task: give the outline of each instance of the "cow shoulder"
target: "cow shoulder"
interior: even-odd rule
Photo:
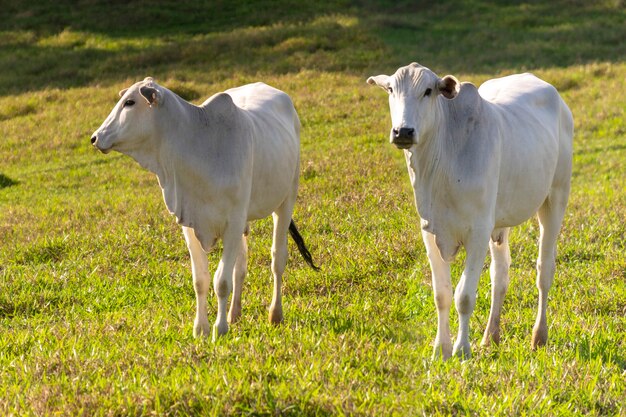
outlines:
[[[463,83],[456,98],[447,101],[448,105],[447,131],[446,138],[449,159],[452,169],[451,173],[456,186],[470,193],[476,192],[485,187],[484,179],[490,176],[494,169],[494,164],[498,158],[498,137],[495,122],[492,118],[483,99],[475,86],[469,83]]]
[[[470,83],[465,82],[461,84],[460,91],[454,99],[444,99],[448,107],[448,118],[447,122],[449,134],[457,141],[463,140],[472,136],[484,123],[482,109],[483,111],[483,100],[478,92],[478,88]]]

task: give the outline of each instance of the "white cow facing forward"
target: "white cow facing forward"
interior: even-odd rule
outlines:
[[[228,332],[228,322],[235,322],[241,314],[241,291],[247,268],[247,245],[248,221],[273,215],[274,225],[272,250],[273,296],[269,311],[269,320],[275,324],[283,321],[281,290],[282,277],[287,261],[287,230],[291,233],[302,255],[310,266],[317,269],[291,217],[296,199],[299,177],[299,144],[300,122],[291,100],[285,93],[262,83],[251,84],[216,94],[199,106],[187,102],[149,77],[120,92],[120,100],[91,139],[91,143],[104,153],[114,150],[131,156],[142,166],[156,174],[168,209],[182,226],[192,262],[192,270],[197,307],[194,329],[194,336],[208,335],[210,328],[207,315],[207,295],[211,285],[206,254],[220,237],[223,241],[223,254],[214,276],[213,285],[218,301],[217,317],[212,331],[213,339]],[[233,295],[228,317],[226,311],[231,290]]]
[[[548,334],[546,315],[548,293],[555,273],[556,243],[569,196],[572,160],[573,119],[570,111],[553,86],[528,73],[486,81],[479,89],[469,83],[460,83],[452,75],[441,78],[427,68],[415,63],[397,70],[395,74],[370,77],[366,82],[378,85],[388,92],[392,123],[390,141],[404,151],[431,270],[438,325],[433,355],[470,357],[469,321],[475,305],[477,287],[487,248],[491,251],[491,311],[482,343],[500,342],[500,312],[509,281],[510,254],[508,240],[509,228],[525,221],[536,213],[540,224],[539,254],[537,263],[538,311],[532,337],[532,348],[546,344]],[[462,244],[466,250],[466,265],[453,296],[459,317],[459,330],[453,349],[450,336],[449,312],[453,298],[449,265]]]

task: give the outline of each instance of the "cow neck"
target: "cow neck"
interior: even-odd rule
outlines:
[[[158,128],[153,142],[155,154],[149,159],[153,161],[154,165],[145,167],[156,174],[159,184],[162,189],[163,197],[169,212],[175,215],[179,224],[192,227],[194,223],[193,219],[197,217],[194,213],[189,212],[190,208],[185,202],[184,197],[194,193],[193,184],[187,184],[185,178],[194,177],[189,171],[195,166],[188,159],[194,155],[185,154],[183,151],[196,148],[192,142],[197,122],[193,119],[199,108],[184,100],[168,90],[164,90],[164,98],[158,109],[159,113],[157,120]]]
[[[465,188],[469,186],[480,192],[481,185],[474,181],[475,176],[480,178],[480,173],[484,171],[489,156],[487,152],[472,152],[472,150],[485,146],[490,136],[484,131],[485,127],[481,122],[485,109],[483,101],[474,85],[463,83],[457,97],[451,100],[440,97],[437,104],[435,126],[431,135],[420,139],[415,152],[409,152],[408,161],[414,172],[413,184],[418,212],[425,221],[422,226],[425,230],[435,233],[440,225],[437,221],[449,210],[454,210],[454,202],[449,198],[460,186]]]
[[[415,194],[415,201],[419,215],[428,222],[432,222],[438,214],[437,207],[447,200],[447,196],[458,180],[459,168],[462,149],[467,138],[463,136],[466,132],[460,132],[450,127],[464,124],[463,120],[467,115],[460,112],[454,100],[450,100],[440,97],[437,101],[437,106],[434,112],[435,118],[432,131],[428,132],[421,138],[415,148],[407,151],[407,161],[412,171],[411,178]]]
[[[434,128],[424,133],[419,139],[418,144],[406,151],[407,162],[409,163],[410,175],[415,194],[415,201],[418,212],[423,219],[430,214],[431,210],[433,193],[436,193],[446,168],[444,163],[446,153],[444,137],[445,137],[445,122],[444,124],[446,110],[440,99],[437,102],[435,111],[436,119],[433,124]]]
[[[179,154],[185,149],[188,149],[189,144],[196,126],[191,116],[195,113],[197,106],[189,103],[168,90],[167,91],[167,96],[158,118],[159,130],[161,135],[160,142],[160,153],[162,157],[162,163],[174,161],[185,156]]]

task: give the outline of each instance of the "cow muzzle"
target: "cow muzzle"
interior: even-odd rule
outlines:
[[[402,127],[400,128],[393,128],[391,132],[391,143],[400,149],[407,149],[414,145],[416,136],[414,128]]]
[[[101,152],[105,154],[109,153],[111,149],[112,148],[102,148],[97,134],[95,132],[90,139],[92,146],[93,146]]]

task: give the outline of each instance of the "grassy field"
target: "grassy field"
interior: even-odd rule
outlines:
[[[0,415],[81,415],[88,416],[191,415],[626,415],[626,9],[622,1],[534,0],[522,4],[501,0],[456,2],[345,0],[310,2],[287,0],[177,2],[172,0],[125,2],[8,0],[0,9]],[[385,93],[364,83],[368,75],[390,72],[412,61],[477,84],[499,75],[529,70],[557,86],[573,112],[576,128],[572,193],[560,240],[557,273],[549,304],[550,344],[535,353],[529,347],[536,306],[535,267],[538,226],[534,219],[515,229],[511,237],[512,258],[511,283],[504,309],[501,346],[482,349],[478,345],[490,309],[487,260],[471,325],[474,357],[466,362],[430,360],[437,325],[429,271],[402,153],[387,143],[389,117]],[[89,138],[117,101],[117,91],[148,75],[196,104],[217,91],[260,79],[287,92],[294,100],[303,124],[301,189],[294,217],[322,272],[316,273],[305,265],[293,244],[284,284],[285,324],[276,328],[265,321],[271,296],[270,250],[271,221],[252,224],[248,278],[243,293],[243,319],[216,343],[192,338],[195,302],[188,256],[182,233],[164,206],[155,177],[121,154],[101,155],[90,146]],[[462,269],[463,252],[452,269],[455,283]],[[211,268],[217,266],[220,250],[209,255]]]

